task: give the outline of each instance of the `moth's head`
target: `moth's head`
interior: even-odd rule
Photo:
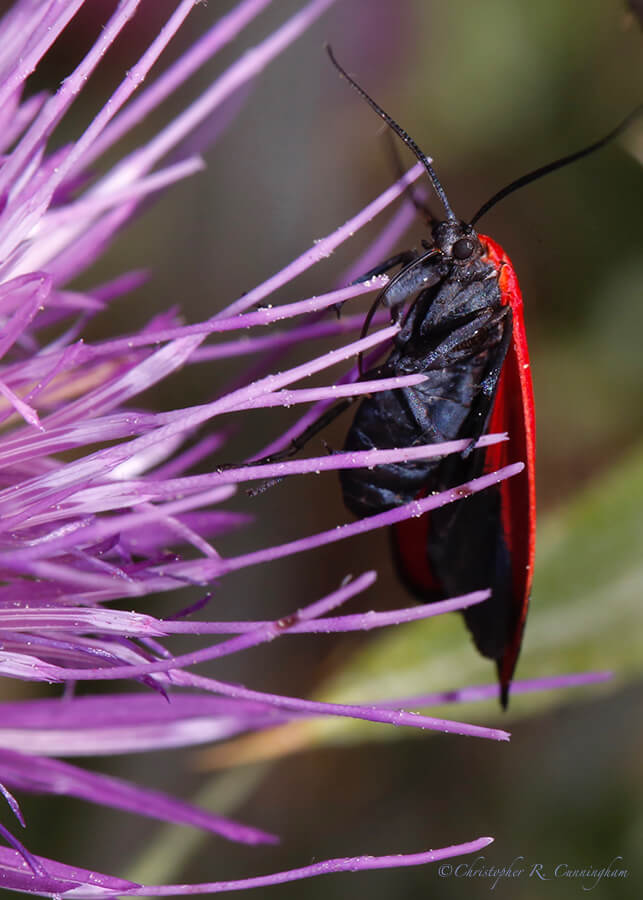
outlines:
[[[435,248],[456,263],[465,264],[474,259],[479,258],[482,254],[482,248],[477,234],[470,224],[462,222],[441,221],[433,225],[432,234]]]

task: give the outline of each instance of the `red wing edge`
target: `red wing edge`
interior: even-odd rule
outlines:
[[[502,526],[512,562],[512,581],[515,622],[508,646],[498,664],[502,705],[506,706],[510,685],[520,650],[529,602],[534,569],[536,508],[535,499],[535,416],[532,381],[524,321],[522,296],[512,264],[500,246],[490,238],[479,235],[489,261],[500,268],[499,282],[503,303],[511,306],[513,317],[513,339],[504,363],[488,428],[488,433],[509,432],[509,441],[489,447],[486,455],[485,470],[490,471],[514,462],[523,461],[526,467],[524,473],[501,483],[502,508]]]

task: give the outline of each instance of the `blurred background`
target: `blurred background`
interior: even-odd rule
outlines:
[[[510,745],[373,728],[332,736],[276,763],[246,766],[225,776],[197,773],[194,753],[160,753],[153,757],[97,760],[99,769],[190,796],[213,777],[210,789],[236,816],[282,835],[281,848],[244,848],[210,840],[185,850],[182,868],[168,875],[148,870],[150,880],[194,881],[244,877],[334,856],[418,851],[490,834],[497,840],[484,854],[490,864],[502,866],[521,856],[529,863],[601,868],[620,855],[630,879],[600,883],[594,897],[636,897],[641,891],[642,808],[641,635],[641,411],[643,308],[642,299],[640,127],[589,158],[528,187],[499,204],[479,225],[509,253],[521,282],[535,385],[538,433],[539,550],[533,599],[534,637],[527,636],[518,676],[608,667],[620,673],[613,684],[541,700],[517,696],[506,716],[491,703],[443,714],[507,727],[514,734]],[[206,155],[207,171],[172,189],[132,225],[78,285],[87,288],[130,268],[150,267],[149,283],[92,324],[90,338],[132,330],[157,312],[179,304],[187,322],[203,319],[271,275],[372,200],[395,177],[379,121],[334,72],[322,48],[328,40],[342,63],[433,159],[454,210],[466,220],[498,189],[523,173],[593,142],[641,102],[641,27],[624,0],[541,0],[533,5],[506,0],[339,0],[229,108],[235,118]],[[374,697],[457,687],[494,678],[491,665],[476,659],[464,626],[453,616],[443,645],[435,628],[419,648],[416,630],[409,645],[302,636],[218,665],[216,676],[283,693],[313,694],[353,664]],[[380,581],[361,602],[362,608],[388,608],[409,603],[388,563],[387,536],[381,534],[230,576],[216,589],[217,614],[236,619],[277,617],[334,589],[343,576],[378,565]],[[181,839],[168,830],[71,801],[24,801],[33,851],[134,878],[149,846],[178,847]],[[256,514],[257,523],[217,544],[224,556],[318,531],[349,519],[333,476],[294,480],[252,500],[240,495],[237,507]],[[256,897],[344,897],[355,892],[371,897],[484,896],[490,884],[439,878],[435,867],[326,878],[254,892]],[[73,136],[146,44],[173,3],[148,1],[65,122]],[[303,4],[279,0],[117,152],[139,145],[234,60]],[[191,367],[141,399],[153,408],[168,408],[211,400],[248,367],[244,359]],[[33,89],[56,86],[93,39],[115,4],[92,0],[33,80]],[[296,299],[327,291],[377,231],[361,234],[274,299]],[[293,420],[297,410],[249,414],[227,450],[231,462],[259,449]],[[171,49],[177,55],[233,4],[219,0],[198,6]],[[514,897],[567,896],[582,889],[579,881],[540,883],[524,878],[495,888]],[[159,615],[189,603],[189,599],[163,598],[145,607]],[[339,420],[323,438],[339,448],[348,424]],[[416,246],[425,233],[419,221],[398,246]],[[413,658],[413,675],[395,682],[400,658]],[[430,670],[431,646],[453,649]],[[320,341],[297,359],[324,351]],[[574,590],[575,603],[556,612]],[[308,452],[324,452],[318,440]]]

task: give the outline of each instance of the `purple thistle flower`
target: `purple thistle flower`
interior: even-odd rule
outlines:
[[[0,422],[0,671],[6,678],[66,686],[65,694],[0,704],[0,780],[5,801],[24,826],[15,792],[60,793],[158,820],[191,825],[233,841],[254,844],[275,842],[275,836],[153,791],[56,759],[154,750],[212,742],[313,716],[332,715],[507,741],[507,732],[410,713],[417,700],[359,706],[322,703],[257,690],[192,673],[192,665],[225,657],[288,634],[360,630],[402,623],[483,602],[487,592],[392,612],[345,615],[335,611],[375,581],[370,571],[277,621],[231,622],[164,619],[132,610],[137,599],[191,585],[207,585],[233,571],[306,551],[414,516],[458,498],[460,488],[319,534],[223,558],[211,540],[246,523],[247,518],[226,505],[240,484],[262,479],[421,458],[462,450],[466,443],[328,456],[189,474],[195,464],[220,452],[228,434],[218,417],[263,407],[314,404],[278,441],[257,450],[256,459],[284,446],[336,398],[416,383],[420,376],[356,383],[356,368],[328,387],[292,388],[298,381],[388,342],[397,328],[385,323],[366,338],[356,339],[363,317],[321,318],[334,304],[378,290],[386,279],[331,290],[323,296],[257,309],[257,304],[320,260],[403,193],[418,166],[363,211],[281,271],[204,322],[184,326],[173,312],[159,314],[139,331],[112,340],[84,341],[85,324],[141,282],[141,273],[124,273],[88,291],[73,290],[66,286],[96,260],[152,194],[202,170],[198,147],[224,126],[229,115],[224,105],[334,2],[313,0],[260,44],[243,55],[156,135],[106,170],[99,170],[101,156],[263,10],[268,0],[244,0],[150,85],[142,85],[197,0],[182,0],[149,46],[75,141],[51,151],[50,140],[86,82],[139,6],[141,0],[122,0],[88,52],[54,95],[23,96],[24,82],[84,3],[80,0],[40,3],[18,0],[0,22],[0,196]],[[245,881],[146,887],[34,856],[6,827],[1,829],[9,848],[0,848],[0,884],[8,889],[51,895],[74,891],[74,896],[209,893],[278,883],[330,872],[413,865],[480,850],[491,838],[406,856],[341,858]],[[139,394],[189,364],[263,352],[264,367],[304,339],[349,333],[350,342],[295,367],[247,380],[211,402],[163,412],[146,412],[134,405]],[[174,634],[235,636],[177,656],[163,642]],[[74,697],[74,683],[128,680],[128,692]],[[369,252],[374,260],[407,224],[406,207],[391,220]],[[293,318],[291,330],[246,337],[246,330]],[[465,486],[476,491],[521,470],[513,466]],[[355,273],[369,268],[369,258],[355,263]],[[482,444],[504,439],[488,435]]]

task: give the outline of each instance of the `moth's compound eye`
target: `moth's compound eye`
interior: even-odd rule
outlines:
[[[471,256],[475,248],[475,243],[473,239],[469,238],[461,238],[454,243],[452,247],[452,254],[455,259],[464,260]]]

